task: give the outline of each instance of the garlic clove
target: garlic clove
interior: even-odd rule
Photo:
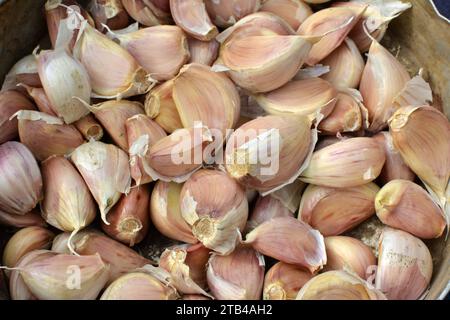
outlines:
[[[388,25],[393,19],[397,17],[404,11],[411,7],[411,3],[399,1],[361,2],[352,1],[348,2],[335,2],[330,5],[334,7],[345,7],[357,11],[361,10],[365,6],[369,5],[361,18],[349,34],[349,37],[353,39],[361,52],[367,52],[372,42],[372,38],[374,38],[378,41],[381,41],[388,27]]]
[[[207,41],[201,41],[197,39],[189,37],[188,42],[190,57],[189,63],[197,63],[205,65],[211,66],[218,57],[219,47],[219,43],[214,39]]]
[[[374,203],[376,195],[380,188],[372,182],[354,187],[342,188],[338,188],[319,186],[310,184],[304,192],[301,201],[298,215],[298,219],[310,225],[321,232],[325,236],[332,236],[341,234],[351,229],[370,217],[375,213]]]
[[[125,124],[127,119],[138,114],[143,114],[144,112],[142,104],[138,102],[123,100],[118,101],[114,100],[111,100],[91,106],[90,109],[96,118],[110,135],[115,143],[124,151],[128,151],[128,144]]]
[[[99,255],[83,256],[78,256],[62,254],[58,254],[36,261],[32,261],[24,266],[20,272],[23,280],[34,296],[41,300],[95,300],[105,285],[109,275],[109,266],[103,262]]]
[[[385,296],[362,279],[355,275],[346,271],[339,270],[337,271],[329,271],[314,277],[304,285],[297,296],[296,300],[386,300]]]
[[[355,132],[358,131],[364,127],[362,109],[361,103],[354,98],[350,93],[338,92],[336,97],[336,101],[332,111],[325,119],[321,121],[318,127],[322,134],[328,134],[335,135],[339,133]]]
[[[138,64],[144,68],[151,78],[160,81],[168,80],[176,76],[182,66],[189,60],[190,56],[187,39],[182,29],[177,26],[165,25],[146,28],[141,29],[137,31],[121,35],[122,34],[115,35],[120,43],[136,60]],[[147,45],[151,42],[151,46]]]
[[[195,127],[187,129],[179,129],[175,131],[170,135],[161,139],[151,146],[149,152],[145,168],[146,173],[150,175],[155,180],[159,179],[167,182],[172,181],[179,183],[186,181],[194,172],[200,168],[203,162],[203,152],[206,146],[212,142],[212,137],[209,130],[205,127]]]
[[[103,135],[103,129],[102,127],[94,117],[92,114],[88,114],[88,115],[75,122],[74,125],[80,132],[84,137],[88,141],[92,139],[98,141],[102,139]]]
[[[399,152],[405,162],[411,169],[425,184],[427,188],[435,199],[446,211],[447,219],[447,224],[450,220],[450,207],[448,203],[450,189],[449,185],[450,177],[450,145],[448,142],[450,138],[450,125],[448,120],[445,115],[432,107],[428,106],[421,107],[404,107],[399,109],[392,117],[389,122],[390,131],[395,147]]]
[[[88,9],[91,14],[95,22],[96,28],[101,31],[105,30],[104,29],[103,25],[106,25],[113,30],[121,29],[127,27],[130,19],[122,4],[121,0],[92,0],[89,4]]]
[[[18,261],[25,255],[30,252],[34,250],[44,249],[48,249],[52,242],[54,236],[53,232],[42,227],[34,226],[30,226],[22,229],[15,233],[9,240],[4,248],[3,255],[3,264],[7,267],[12,268],[16,266]]]
[[[42,218],[39,212],[35,209],[23,215],[12,214],[0,210],[0,225],[9,226],[17,228],[22,228],[35,226],[42,227],[46,227],[46,223]]]
[[[35,110],[33,103],[28,100],[24,95],[19,92],[11,90],[1,91],[0,94],[0,144],[15,139],[18,135],[18,122],[16,118],[12,117],[16,113],[21,110]]]
[[[217,36],[216,39],[219,43],[224,44],[232,40],[254,36],[277,35],[296,35],[295,31],[290,26],[288,23],[278,16],[272,13],[266,12],[257,12],[244,17],[232,26],[226,29]]]
[[[68,155],[79,146],[84,143],[83,135],[72,125],[66,125],[62,119],[37,111],[26,111],[22,110],[17,113],[18,125],[20,141],[33,153],[37,160],[42,161],[53,155]]]
[[[250,231],[258,226],[263,223],[277,217],[294,217],[294,213],[287,208],[282,202],[274,197],[271,194],[263,197],[259,196],[251,213],[247,222],[246,226],[246,230]]]
[[[419,239],[404,231],[387,228],[383,232],[380,239],[379,248],[378,266],[376,274],[375,284],[377,289],[385,293],[387,298],[393,300],[415,300],[419,298],[428,287],[432,274],[433,266],[431,254],[425,244]]]
[[[301,0],[268,0],[263,2],[260,11],[266,12],[270,12],[275,14],[286,21],[296,31],[304,21],[313,13],[309,5],[305,3]]]
[[[327,256],[327,263],[323,271],[336,270],[347,270],[356,273],[360,278],[365,279],[371,275],[370,270],[371,267],[376,265],[376,259],[370,247],[367,246],[359,240],[354,238],[343,236],[333,236],[325,238],[325,244]]]
[[[213,254],[209,260],[207,271],[207,279],[208,285],[215,299],[222,300],[260,300],[263,286],[265,264],[263,256],[256,251],[248,247],[240,246],[228,255],[224,256]]]
[[[326,263],[327,259],[323,237],[320,232],[312,228],[307,224],[292,217],[277,217],[263,223],[249,233],[246,237],[245,243],[251,245],[254,249],[263,254],[289,264],[293,264],[308,269],[312,274],[322,268]]]
[[[399,179],[405,180],[414,181],[416,175],[411,170],[406,164],[399,153],[394,146],[392,135],[387,131],[378,132],[374,137],[382,146],[384,149],[386,157],[386,161],[380,174],[379,178],[382,183],[385,184],[392,180]]]
[[[202,169],[193,174],[186,182],[182,188],[180,196],[180,204],[182,217],[191,226],[193,235],[206,247],[221,254],[228,254],[233,251],[240,239],[240,234],[243,230],[248,217],[248,203],[244,190],[239,186],[237,182],[222,171]],[[229,191],[224,195],[223,190]]]
[[[186,33],[195,38],[202,41],[209,41],[217,36],[218,32],[217,27],[213,25],[208,15],[204,2],[201,0],[170,0],[170,9],[175,23],[186,32]]]
[[[362,137],[348,139],[338,142],[314,152],[308,167],[303,172],[300,179],[305,182],[322,186],[341,188],[349,187],[353,187],[369,183],[377,178],[380,173],[385,161],[385,156],[384,151],[377,141],[372,138]]]
[[[107,225],[106,215],[120,198],[121,194],[128,193],[130,187],[131,181],[130,171],[127,154],[116,146],[96,141],[91,141],[80,146],[71,154],[71,159],[81,174],[93,196],[99,206],[102,219]]]
[[[54,111],[48,98],[43,88],[39,88],[31,87],[25,84],[20,83],[20,86],[25,88],[26,89],[29,96],[31,96],[36,104],[38,110],[41,112],[48,114],[48,115],[57,116],[56,112]]]
[[[405,231],[420,238],[427,239],[437,238],[441,236],[446,226],[446,221],[442,209],[435,203],[430,195],[425,190],[415,183],[405,180],[396,179],[389,182],[378,192],[375,201],[375,207],[378,218],[386,225]]]
[[[180,201],[180,196],[182,185],[172,182],[157,181],[152,192],[150,204],[150,217],[155,228],[166,237],[187,243],[193,244],[199,241],[193,236],[193,235],[190,227],[183,218],[181,214]]]
[[[112,283],[109,286],[101,296],[100,300],[175,300],[178,296],[175,290],[171,287],[163,283],[153,276],[142,272],[133,272],[124,275],[117,279]]]
[[[42,197],[42,178],[40,170],[36,161],[33,155],[27,147],[17,142],[11,141],[0,145],[0,210],[13,214],[24,215],[35,207]]]
[[[151,182],[152,178],[145,172],[145,167],[144,163],[150,147],[152,145],[161,139],[167,136],[163,129],[155,122],[145,115],[139,114],[130,118],[125,122],[128,144],[129,148],[128,149],[130,157],[130,168],[131,176],[136,182],[137,186]]]
[[[258,118],[246,123],[235,131],[228,139],[225,154],[226,170],[230,175],[248,188],[255,189],[262,193],[267,194],[295,181],[303,170],[316,141],[316,131],[310,129],[311,121],[304,116],[273,115]]]
[[[183,124],[182,123],[172,95],[174,82],[173,80],[169,80],[154,88],[147,94],[145,102],[145,113],[162,127],[166,132],[171,133],[178,129],[183,128]]]
[[[61,156],[53,156],[42,162],[42,173],[44,184],[44,199],[41,205],[42,216],[49,224],[63,231],[71,232],[74,236],[78,231],[87,226],[95,219],[97,211],[94,200],[81,176],[70,162],[70,161]],[[71,243],[69,239],[68,248],[73,251]]]
[[[133,246],[142,241],[148,232],[149,223],[148,208],[149,208],[150,192],[146,186],[136,186],[134,189],[133,187],[128,195],[123,195],[117,204],[111,210],[108,216],[109,225],[102,223],[102,228],[104,232],[114,239],[130,246]]]
[[[346,38],[342,44],[323,60],[320,63],[329,67],[330,71],[322,76],[321,78],[328,81],[337,88],[358,88],[364,68],[365,62],[356,45],[350,38]]]
[[[284,85],[296,75],[312,46],[311,40],[301,36],[267,35],[265,36],[250,36],[243,38],[234,38],[222,45],[219,56],[219,60],[213,68],[213,70],[224,70],[236,84],[245,89],[255,93],[272,91]]]
[[[135,20],[141,24],[145,26],[152,26],[161,24],[165,24],[171,22],[170,9],[168,5],[169,1],[161,1],[166,3],[166,6],[157,6],[157,1],[151,0],[122,0],[122,3],[129,15]]]
[[[133,56],[118,44],[108,38],[93,28],[87,25],[80,36],[74,48],[74,55],[84,66],[89,76],[94,96],[102,98],[124,98],[135,95],[147,93],[153,84],[147,76],[146,72],[138,65]]]
[[[182,124],[187,128],[193,127],[196,121],[201,121],[202,124],[209,128],[221,131],[225,138],[227,129],[232,129],[237,122],[240,112],[240,98],[237,90],[234,84],[226,75],[211,71],[210,67],[198,64],[189,64],[181,69],[180,73],[174,80],[172,96],[179,114]]]
[[[89,113],[84,103],[90,103],[91,87],[90,79],[87,71],[82,64],[72,57],[65,50],[60,49],[52,51],[44,51],[39,54],[37,58],[39,76],[42,82],[43,87],[54,112],[60,117],[63,118],[65,123],[70,124],[80,119]]]
[[[393,105],[394,98],[400,93],[410,79],[410,76],[405,68],[389,51],[377,42],[373,41],[368,54],[368,59],[363,72],[360,84],[360,91],[363,97],[364,104],[367,108],[369,113],[369,119],[370,123],[369,132],[378,132],[385,128],[388,120],[394,112]]]
[[[297,31],[298,35],[311,36],[323,34],[324,36],[320,41],[315,44],[309,52],[306,63],[311,66],[316,64],[328,56],[332,52],[341,45],[347,35],[356,24],[365,10],[365,6],[358,11],[345,8],[338,8],[329,8],[318,11],[311,15],[302,23]]]
[[[20,271],[23,267],[32,262],[36,262],[56,255],[56,253],[46,250],[34,250],[25,254],[16,264],[16,268],[12,270],[9,276],[9,288],[10,296],[12,300],[38,300],[29,289],[25,283],[23,279]]]
[[[110,266],[110,270],[109,274],[108,283],[112,282],[122,275],[141,267],[151,262],[127,246],[104,235],[98,232],[88,231],[81,231],[73,240],[73,245],[76,252],[83,256],[88,256],[98,254],[104,262]]]
[[[172,247],[167,249],[161,254],[159,266],[169,272],[171,276],[170,282],[180,293],[187,294],[199,294],[209,296],[204,289],[206,286],[206,267],[209,257],[209,250],[199,243],[195,245],[181,245]]]
[[[310,79],[290,81],[285,85],[280,88],[270,92],[256,95],[255,98],[258,104],[269,114],[287,114],[285,115],[298,114],[314,118],[319,111],[326,117],[332,112],[336,102],[337,92],[335,88],[328,82],[319,78],[310,78]]]
[[[17,90],[18,84],[24,84],[33,87],[41,87],[42,85],[38,75],[37,66],[37,62],[36,58],[34,54],[30,54],[17,61],[9,71],[6,75],[3,83],[0,90],[1,92],[11,90]]]
[[[206,8],[208,13],[215,25],[224,28],[228,27],[234,24],[242,18],[246,16],[259,10],[261,4],[261,0],[221,0],[217,1],[215,0],[206,0],[205,2]]]
[[[307,271],[303,270],[297,266],[284,263],[285,262],[276,262],[268,271],[265,276],[264,284],[263,299],[266,300],[295,300],[299,291],[307,281],[309,281],[313,276]]]

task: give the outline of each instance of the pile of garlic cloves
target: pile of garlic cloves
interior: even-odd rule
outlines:
[[[421,73],[411,74],[381,42],[390,22],[412,6],[408,2],[356,0],[338,2],[299,0],[92,0],[84,7],[74,0],[48,0],[45,9],[50,48],[38,49],[17,62],[5,78],[0,95],[0,224],[15,231],[3,250],[1,264],[8,281],[11,300],[79,299],[194,300],[349,299],[354,300],[419,299],[425,297],[433,272],[432,256],[424,241],[446,236],[450,217],[450,123],[444,114],[433,106],[431,89]],[[171,239],[175,245],[164,248],[158,258],[143,255],[138,247],[152,233]],[[378,221],[382,227],[370,239],[353,237],[352,230],[369,221]]]

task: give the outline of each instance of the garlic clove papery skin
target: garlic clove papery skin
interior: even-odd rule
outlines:
[[[122,276],[109,285],[109,286],[101,296],[100,300],[175,300],[178,296],[176,291],[171,287],[161,282],[153,276],[142,272],[132,272]]]
[[[255,99],[260,106],[269,114],[280,114],[289,115],[296,114],[306,116],[312,118],[319,112],[326,117],[333,111],[336,102],[337,92],[335,88],[328,82],[319,78],[312,78],[303,80],[294,80],[289,82],[280,88],[270,92],[256,95]]]
[[[183,218],[181,213],[180,200],[180,196],[182,185],[174,182],[169,182],[157,181],[153,189],[150,202],[150,217],[155,228],[166,237],[180,241],[185,243],[194,244],[198,242],[192,233],[191,228]]]
[[[316,230],[312,228],[307,224],[292,217],[277,217],[263,223],[247,234],[246,239],[244,243],[251,245],[254,249],[263,254],[289,264],[293,264],[307,269],[312,273],[321,269],[325,265],[327,260],[323,236]]]
[[[121,0],[92,0],[89,4],[88,8],[95,22],[96,28],[101,31],[104,29],[103,25],[106,25],[110,28],[114,30],[121,29],[127,27],[130,19],[122,4]]]
[[[302,194],[307,185],[307,184],[297,179],[293,182],[269,194],[274,198],[278,200],[287,208],[293,213],[298,210],[301,199]]]
[[[227,129],[233,128],[237,122],[240,112],[240,98],[235,85],[226,75],[219,73],[213,72],[210,67],[198,64],[190,64],[183,67],[178,75],[174,80],[172,96],[182,123],[185,128],[189,128],[194,126],[196,121],[199,121],[208,128],[221,131],[224,138],[227,133]]]
[[[386,161],[380,174],[379,178],[383,183],[387,183],[392,180],[399,179],[405,180],[414,181],[416,175],[411,170],[406,164],[399,152],[395,147],[393,142],[392,135],[387,131],[378,132],[374,137],[383,147],[385,151],[386,157]]]
[[[242,18],[246,16],[259,10],[261,5],[261,0],[206,0],[205,2],[206,8],[208,13],[215,25],[224,28],[231,26]]]
[[[199,294],[210,297],[205,291],[206,283],[206,267],[208,262],[210,250],[205,247],[201,244],[197,244],[193,245],[180,245],[168,248],[161,255],[159,263],[159,266],[169,272],[171,276],[170,282],[180,293],[187,294]]]
[[[65,123],[70,124],[80,119],[89,113],[84,103],[90,104],[91,86],[91,80],[87,71],[82,64],[71,56],[65,51],[61,49],[51,51],[44,51],[40,53],[37,58],[38,68],[39,75],[44,89],[54,111],[59,117],[63,118]]]
[[[134,32],[121,35],[117,35],[120,44],[135,58],[137,62],[149,75],[153,79],[159,81],[168,80],[176,76],[180,69],[190,58],[190,54],[187,39],[182,29],[177,26],[166,25],[144,28]],[[147,45],[151,42],[152,46]]]
[[[170,9],[175,23],[186,32],[186,33],[195,38],[202,41],[209,41],[217,36],[218,30],[216,26],[211,21],[207,11],[203,0],[170,0]]]
[[[312,47],[311,40],[306,37],[290,35],[265,35],[261,36],[250,36],[243,38],[234,38],[223,44],[218,59],[212,69],[226,71],[229,76],[238,86],[255,93],[268,92],[279,88],[285,84],[295,76],[302,65]]]
[[[122,0],[122,3],[129,15],[135,20],[141,24],[145,26],[152,26],[169,23],[172,21],[170,14],[169,1],[164,0],[167,6],[156,6],[156,1],[150,0],[151,1],[143,0]]]
[[[17,142],[11,141],[0,145],[0,210],[13,214],[24,215],[33,209],[42,198],[42,186],[43,186],[41,173],[38,165],[33,155],[27,147]]]
[[[103,135],[104,134],[103,129],[99,122],[96,120],[92,114],[90,114],[86,116],[75,122],[74,125],[80,132],[84,137],[88,141],[92,139],[98,141],[102,139]]]
[[[169,80],[151,89],[149,93],[147,94],[145,102],[145,113],[156,122],[168,133],[173,133],[174,131],[183,127],[180,117],[173,98],[173,90],[174,80]]]
[[[96,97],[111,99],[114,98],[123,98],[146,93],[153,86],[153,82],[147,77],[147,73],[138,65],[133,56],[118,44],[108,38],[93,28],[87,25],[83,31],[74,48],[74,55],[84,66],[89,76],[93,94]]]
[[[128,193],[131,184],[131,180],[128,156],[124,151],[113,145],[95,141],[91,141],[80,146],[71,154],[71,159],[81,174],[93,196],[99,206],[102,219],[108,225],[106,215],[119,199],[122,193]]]
[[[240,239],[240,234],[243,230],[248,217],[248,202],[244,191],[240,185],[225,173],[221,171],[215,170],[202,169],[193,174],[186,182],[182,188],[180,196],[180,204],[182,217],[191,226],[193,235],[206,247],[221,254],[228,254],[234,250]],[[230,190],[225,195],[222,190]]]
[[[114,100],[111,100],[91,106],[90,109],[96,118],[110,135],[117,146],[118,145],[123,151],[128,151],[128,144],[125,124],[128,119],[138,114],[143,114],[144,110],[142,104],[138,102],[123,100],[118,101]]]
[[[343,188],[337,188],[318,186],[310,184],[304,191],[300,204],[298,219],[310,225],[321,232],[325,236],[332,236],[341,234],[351,229],[375,214],[374,202],[377,192],[381,189],[373,182],[355,187]]]
[[[99,255],[84,256],[80,256],[61,254],[57,254],[38,261],[32,261],[28,264],[24,266],[20,273],[25,283],[33,294],[40,300],[95,300],[100,292],[104,287],[109,276],[109,266],[103,262]],[[73,279],[67,276],[78,274]]]
[[[263,2],[260,11],[265,12],[270,12],[275,14],[283,19],[296,31],[304,21],[313,13],[310,7],[305,3],[301,0],[267,0]]]
[[[450,145],[448,142],[450,138],[450,124],[445,115],[432,107],[428,106],[421,107],[403,107],[398,110],[389,121],[390,132],[396,149],[397,149],[405,162],[408,166],[423,182],[437,203],[445,210],[448,224],[450,220],[450,210],[449,199],[450,189],[449,185],[450,177]]]
[[[361,279],[366,279],[371,275],[370,271],[373,266],[376,266],[376,259],[370,247],[366,246],[364,243],[357,239],[345,236],[333,236],[325,238],[325,242],[327,257],[327,263],[323,271],[336,270],[345,270],[356,273]]]
[[[9,71],[6,75],[3,83],[0,90],[1,91],[17,90],[17,85],[21,83],[29,86],[36,87],[41,87],[41,81],[40,81],[37,69],[37,62],[36,58],[34,54],[30,54],[17,61]]]
[[[3,255],[3,264],[7,267],[14,268],[19,260],[28,253],[34,250],[47,249],[51,246],[52,240],[54,236],[53,232],[42,227],[34,226],[30,226],[22,229],[16,232],[9,240],[4,248]]]
[[[364,68],[365,62],[356,45],[350,38],[346,38],[342,44],[323,60],[319,63],[330,67],[330,71],[322,76],[321,78],[328,81],[337,88],[358,88]]]
[[[27,91],[28,95],[32,97],[39,111],[47,114],[58,117],[56,113],[53,109],[53,107],[48,99],[47,94],[46,96],[45,91],[43,88],[39,88],[31,87],[25,84],[20,83],[20,86],[25,88]]]
[[[394,112],[393,105],[394,99],[402,90],[410,79],[410,76],[405,68],[389,51],[376,41],[373,41],[368,54],[368,59],[362,75],[359,89],[363,98],[364,104],[368,110],[370,125],[368,130],[375,133],[384,129],[387,125],[388,120]]]
[[[377,178],[380,173],[385,161],[384,149],[373,138],[361,137],[357,137],[344,140],[333,144],[314,152],[308,167],[301,175],[300,179],[305,182],[322,186],[341,188],[348,187],[353,187],[369,183]]]
[[[86,184],[81,176],[69,160],[61,156],[53,156],[46,160],[42,164],[42,173],[44,184],[44,199],[41,203],[41,210],[43,218],[51,225],[63,231],[76,233],[83,228],[89,225],[95,218],[97,213],[97,209],[93,198]],[[70,240],[68,246],[72,251],[72,245]]]
[[[296,300],[387,300],[383,293],[376,289],[368,283],[354,274],[344,270],[339,270],[337,271],[328,271],[314,277],[306,283],[298,293]]]
[[[376,288],[384,293],[388,299],[395,300],[414,300],[419,298],[427,288],[432,275],[433,267],[431,254],[425,244],[419,239],[403,231],[389,228],[385,228],[381,236],[379,246],[378,266],[376,274],[375,284]]]
[[[16,118],[10,118],[20,110],[35,110],[33,103],[27,99],[24,95],[17,91],[12,90],[0,91],[0,144],[10,141],[14,139],[18,136],[18,122]]]
[[[213,39],[209,41],[201,41],[197,39],[189,37],[188,39],[188,43],[190,55],[189,63],[197,63],[205,65],[211,66],[218,57],[219,47],[219,43],[217,40]]]
[[[261,297],[264,279],[264,272],[265,264],[263,256],[256,251],[249,247],[242,246],[237,248],[229,255],[223,256],[214,253],[209,260],[207,268],[207,278],[208,286],[215,299],[222,300],[259,300]]]
[[[128,195],[123,195],[117,204],[110,210],[108,217],[109,225],[102,223],[102,230],[114,239],[130,246],[133,246],[143,240],[148,233],[149,223],[149,217],[148,213],[149,207],[150,193],[147,186],[136,186],[134,189],[133,187]]]
[[[263,297],[264,300],[295,300],[299,291],[305,283],[311,279],[314,276],[310,273],[297,266],[288,264],[283,262],[276,262],[268,271],[265,276],[264,284]]]
[[[379,219],[388,226],[402,230],[423,239],[431,239],[440,237],[444,231],[446,226],[446,222],[444,213],[440,207],[436,204],[431,196],[422,187],[410,181],[397,179],[389,182],[378,192],[375,201],[375,208]]]
[[[130,158],[130,170],[131,176],[136,182],[137,186],[149,183],[154,180],[146,173],[144,163],[150,147],[159,140],[167,136],[163,129],[155,122],[145,115],[139,114],[128,119],[125,124],[128,143],[128,150]]]
[[[341,45],[345,38],[358,21],[365,10],[365,6],[357,12],[353,10],[345,8],[329,8],[318,11],[310,16],[302,23],[297,31],[298,35],[311,36],[324,35],[322,39],[313,45],[306,59],[306,63],[311,66],[316,64],[325,58]]]
[[[225,151],[225,165],[228,173],[248,188],[255,189],[265,195],[294,182],[303,170],[308,161],[316,140],[316,131],[310,129],[311,121],[305,116],[271,115],[257,118],[246,123],[239,128],[229,137]]]
[[[66,125],[62,119],[37,111],[22,111],[17,112],[18,125],[20,141],[31,150],[37,160],[42,161],[53,155],[68,155],[79,146],[84,143],[83,135],[72,125]]]

